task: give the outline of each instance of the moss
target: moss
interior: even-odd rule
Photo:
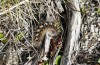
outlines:
[[[100,14],[100,8],[98,8],[97,13]]]
[[[16,41],[20,40],[24,39],[23,38],[22,34],[25,34],[21,32],[22,33],[18,33],[16,36],[17,40],[16,38]]]
[[[0,39],[2,43],[6,44],[8,40],[7,38],[2,38]]]
[[[8,39],[4,37],[4,34],[0,33],[0,41],[5,44],[8,40]]]
[[[86,13],[85,7],[82,7],[81,10],[83,13]]]
[[[1,32],[0,35],[0,39],[4,37],[4,36]]]

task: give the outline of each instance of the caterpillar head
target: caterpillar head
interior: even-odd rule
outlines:
[[[51,39],[56,36],[57,36],[57,31],[56,30],[52,28],[53,29],[48,29],[46,33],[46,36],[50,39]]]
[[[57,28],[53,22],[52,23],[48,22],[49,23],[45,23],[39,26],[38,27],[35,34],[34,35],[34,44],[35,42],[34,46],[41,46],[41,42],[45,39],[47,39],[45,38],[46,36],[48,40],[49,39],[52,39],[56,37],[59,33],[58,34],[58,29]]]

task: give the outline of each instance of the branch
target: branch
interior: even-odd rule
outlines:
[[[64,52],[64,54],[62,60],[61,65],[72,65],[73,61],[74,63],[76,59],[75,55],[76,56],[79,50],[79,46],[78,41],[80,34],[80,29],[82,21],[81,17],[81,13],[79,12],[80,10],[79,4],[79,0],[74,0],[71,2],[76,9],[77,10],[72,11],[72,15],[69,28],[71,30],[67,30],[69,31],[68,33],[68,37],[67,41],[68,39],[67,43],[69,44],[69,49],[68,51],[68,46],[66,46],[66,48]],[[76,52],[75,54],[73,53]],[[67,63],[66,61],[67,59]],[[68,54],[68,55],[67,56],[67,54]]]

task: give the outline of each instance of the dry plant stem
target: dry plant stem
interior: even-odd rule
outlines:
[[[80,11],[79,2],[79,0],[73,0],[72,4],[74,5],[78,11],[77,11],[73,11],[73,14],[71,22],[72,23],[71,32],[72,30],[71,34],[70,45],[70,47],[68,55],[68,61],[67,65],[71,65],[74,61],[74,59],[75,61],[74,56],[76,56],[79,50],[79,45],[78,41],[80,33],[80,28],[82,20],[81,17],[81,13],[79,12],[77,12]],[[72,56],[74,51],[76,51],[75,55],[73,56]]]
[[[46,56],[49,50],[50,44],[50,42],[52,38],[51,36],[48,36],[48,32],[46,33],[45,44],[45,54],[43,58],[41,59],[44,60],[48,60],[48,58]]]
[[[79,46],[78,39],[80,35],[80,28],[82,21],[81,17],[81,13],[79,12],[80,10],[79,4],[79,0],[72,0],[69,2],[71,2],[74,7],[75,5],[76,10],[72,10],[72,15],[71,20],[69,24],[70,26],[69,25],[70,28],[68,30],[68,39],[67,40],[68,46],[67,45],[66,46],[64,53],[64,54],[61,61],[61,65],[72,65],[75,61],[76,63],[75,59],[76,61],[76,55],[78,54],[79,50]],[[67,47],[69,46],[69,48],[67,48]]]
[[[25,4],[27,2],[29,2],[29,0],[24,0],[26,1],[23,1],[18,4],[16,4],[16,5],[12,7],[7,10],[4,11],[0,13],[0,15],[2,15],[10,11],[11,10],[12,10],[20,5]]]
[[[42,60],[46,60],[44,61],[48,60],[47,56],[46,55],[49,50],[50,43],[50,39],[46,39],[45,44],[45,54],[42,59]]]

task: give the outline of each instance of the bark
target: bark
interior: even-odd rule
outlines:
[[[68,24],[69,24],[68,29],[68,35],[66,35],[67,37],[67,42],[64,44],[66,44],[65,48],[66,47],[62,58],[61,65],[94,65],[99,64],[98,61],[99,58],[98,58],[100,55],[98,53],[99,51],[98,50],[100,47],[99,45],[100,41],[99,43],[100,36],[99,31],[100,33],[100,27],[99,22],[100,24],[99,20],[100,22],[99,18],[100,18],[98,15],[99,15],[95,10],[95,8],[99,8],[99,4],[98,3],[99,1],[97,0],[93,1],[95,0],[81,1],[80,2],[77,0],[73,0],[75,1],[70,1],[72,5],[69,5],[72,10],[71,9],[72,13],[71,11],[72,15],[71,20]],[[82,9],[80,13],[80,7],[81,9],[85,8],[84,13],[82,13]]]
[[[82,19],[81,19],[81,13],[79,12],[80,11],[79,2],[78,0],[73,0],[73,1],[70,1],[72,6],[74,6],[74,9],[76,9],[74,10],[75,11],[71,10],[72,11],[72,16],[71,19],[68,24],[69,24],[69,27],[68,27],[68,36],[66,36],[67,38],[66,40],[67,40],[67,43],[66,43],[67,45],[65,46],[66,47],[64,53],[63,57],[62,57],[61,65],[70,65],[73,64],[73,63],[77,59],[75,58],[79,51],[79,43],[78,43],[78,40],[80,35],[80,26],[81,26]],[[73,8],[73,7],[70,7]],[[68,48],[70,48],[68,49]],[[74,54],[74,53],[76,53]],[[76,11],[75,10],[76,10]],[[69,16],[70,17],[70,16]]]

